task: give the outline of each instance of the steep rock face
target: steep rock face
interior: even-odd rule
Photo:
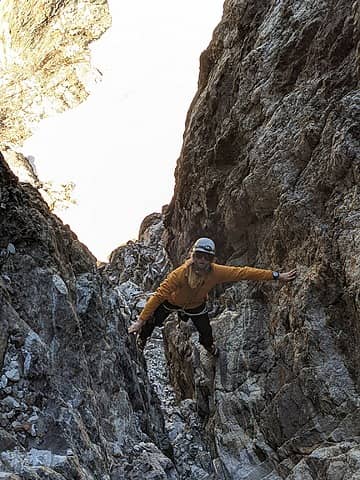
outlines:
[[[147,478],[178,479],[171,459],[171,447],[164,429],[164,422],[158,399],[148,381],[144,360],[137,354],[134,343],[126,331],[130,319],[136,316],[136,300],[127,308],[130,288],[141,291],[142,284],[136,285],[111,273],[130,265],[137,256],[128,248],[125,264],[109,265],[97,271],[95,259],[70,230],[51,213],[37,191],[29,185],[21,185],[0,156],[0,385],[0,468],[6,478],[13,472],[26,479],[108,479],[137,478],[147,471]],[[166,266],[166,260],[161,262],[157,254],[158,263]],[[155,287],[147,280],[148,288]]]
[[[177,167],[175,196],[167,210],[167,232],[163,232],[159,215],[145,219],[140,229],[141,242],[131,242],[112,253],[110,263],[96,268],[95,259],[70,230],[51,214],[38,193],[30,185],[20,185],[0,159],[0,467],[3,478],[46,479],[221,479],[354,480],[360,471],[359,424],[359,175],[359,4],[351,1],[314,2],[226,0],[224,16],[207,51],[202,56],[198,92],[189,111],[181,157]],[[16,2],[0,1],[5,64],[2,80],[2,143],[21,143],[36,119],[75,104],[86,96],[83,80],[89,72],[86,47],[109,23],[104,1]],[[280,269],[297,266],[299,277],[291,286],[241,283],[228,288],[213,302],[214,334],[222,353],[216,361],[200,347],[193,326],[172,320],[166,328],[166,351],[179,408],[165,406],[166,414],[173,417],[168,439],[160,403],[147,378],[146,365],[125,329],[171,265],[162,245],[166,239],[174,264],[184,257],[194,238],[205,234],[215,237],[221,261]],[[196,411],[203,417],[211,449],[201,439]],[[156,347],[146,353],[149,368],[158,368]],[[155,383],[163,372],[151,371]]]
[[[314,229],[312,218],[330,221],[337,205],[347,203],[357,196],[353,189],[359,182],[357,155],[358,139],[359,18],[358,2],[318,2],[314,5],[289,1],[276,4],[272,2],[227,1],[225,5],[223,20],[215,31],[213,41],[202,55],[198,92],[189,111],[181,156],[177,164],[175,193],[168,219],[168,227],[178,236],[171,243],[173,255],[178,259],[200,232],[206,231],[216,237],[224,257],[244,250],[250,242],[245,240],[251,235],[259,243],[259,237],[277,222],[291,217],[294,242],[298,242]],[[276,255],[282,260],[288,249],[289,238],[278,235]],[[300,226],[295,231],[294,210],[307,210],[299,219]],[[255,255],[260,247],[254,246]]]
[[[98,38],[109,27],[111,20],[106,0],[62,0],[58,1],[44,0],[1,0],[0,5],[0,99],[0,145],[10,144],[21,145],[23,140],[29,136],[34,125],[45,116],[61,112],[77,105],[88,96],[87,84],[94,79],[95,72],[90,65],[89,43]]]
[[[232,479],[286,478],[290,479],[333,478],[350,479],[359,470],[360,306],[360,98],[359,89],[360,18],[358,1],[343,0],[322,2],[225,1],[223,19],[215,31],[212,43],[202,56],[198,91],[189,110],[182,151],[177,165],[175,194],[167,212],[168,248],[175,265],[180,261],[196,237],[206,235],[215,238],[221,261],[281,270],[297,267],[298,279],[290,286],[243,283],[230,287],[220,299],[218,315],[214,318],[214,332],[222,351],[212,380],[206,361],[194,362],[193,369],[184,381],[181,361],[176,354],[177,345],[190,335],[185,331],[171,332],[169,357],[174,361],[178,358],[178,391],[183,397],[192,393],[182,386],[194,383],[195,395],[214,435],[214,455],[221,468],[220,478]]]

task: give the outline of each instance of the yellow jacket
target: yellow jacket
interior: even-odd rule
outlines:
[[[140,314],[140,320],[145,321],[150,317],[160,304],[167,300],[167,301],[184,309],[192,309],[197,307],[204,303],[210,290],[217,284],[228,282],[234,282],[242,280],[253,280],[262,281],[273,280],[272,271],[248,267],[238,267],[226,266],[212,263],[209,273],[205,275],[202,284],[197,288],[192,289],[189,285],[187,279],[191,261],[188,260],[178,268],[171,272],[158,288],[155,293],[151,296]]]

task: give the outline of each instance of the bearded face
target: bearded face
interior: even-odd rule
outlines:
[[[203,252],[193,252],[192,257],[192,263],[194,271],[199,274],[205,274],[209,272],[211,263],[213,262],[214,258],[214,256],[210,254]]]

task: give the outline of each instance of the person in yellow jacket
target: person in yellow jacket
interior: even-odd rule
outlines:
[[[129,327],[128,332],[138,334],[137,345],[142,350],[145,346],[147,340],[151,335],[155,327],[163,325],[164,321],[171,312],[177,311],[180,319],[186,321],[190,318],[198,331],[200,342],[208,352],[214,355],[218,355],[218,350],[214,343],[210,321],[206,306],[207,295],[212,288],[218,284],[228,282],[236,282],[241,280],[272,281],[288,282],[294,280],[296,276],[296,269],[283,273],[249,267],[241,267],[227,266],[214,263],[215,255],[215,244],[210,238],[199,238],[195,243],[192,249],[191,258],[179,267],[172,271],[149,299],[139,316],[138,320]]]

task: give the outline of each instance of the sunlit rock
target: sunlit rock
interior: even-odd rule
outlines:
[[[56,2],[45,0],[1,0],[0,5],[0,90],[1,114],[0,145],[20,145],[28,137],[39,120],[47,116],[62,112],[79,104],[88,96],[89,87],[99,73],[91,65],[88,44],[99,38],[110,25],[111,20],[106,0],[98,0],[62,1]]]

